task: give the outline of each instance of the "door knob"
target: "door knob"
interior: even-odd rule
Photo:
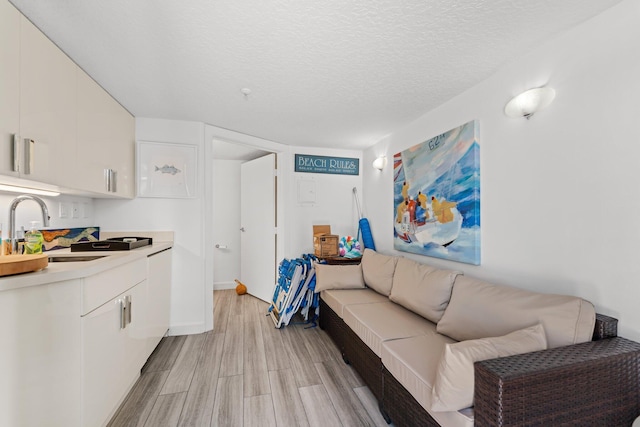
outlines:
[[[241,232],[245,232],[245,228],[243,227],[241,227],[240,230]]]

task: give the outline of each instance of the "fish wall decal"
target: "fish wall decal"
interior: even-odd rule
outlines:
[[[165,165],[161,167],[155,166],[155,172],[160,172],[164,174],[168,173],[169,174],[174,175],[181,172],[181,170],[172,165],[170,166],[166,164]]]

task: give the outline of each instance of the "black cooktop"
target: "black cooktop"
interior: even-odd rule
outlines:
[[[87,241],[72,243],[70,247],[71,252],[102,251],[117,251],[130,250],[145,246],[152,244],[152,238],[144,237],[118,237],[95,241]]]

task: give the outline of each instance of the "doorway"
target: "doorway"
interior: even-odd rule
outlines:
[[[207,270],[206,302],[207,330],[213,323],[213,302],[212,295],[214,289],[231,289],[236,287],[235,279],[250,281],[242,272],[241,251],[242,246],[241,217],[241,164],[266,156],[270,156],[279,162],[285,153],[277,147],[273,150],[260,148],[236,143],[228,142],[212,137],[208,158],[211,163],[207,168],[207,181],[210,186],[207,211],[209,212],[207,249],[208,253]],[[282,210],[278,207],[283,203],[282,194],[283,179],[278,179],[274,208],[277,212],[272,230],[275,224],[282,221]],[[277,269],[277,260],[284,252],[283,237],[281,233],[277,238],[277,250],[269,267],[275,277]],[[275,279],[266,288],[270,288],[267,292],[253,293],[261,299],[270,299]],[[248,246],[261,247],[259,245],[247,243]],[[272,171],[271,179],[274,179]],[[262,212],[257,208],[256,212]],[[255,257],[249,256],[249,260]]]

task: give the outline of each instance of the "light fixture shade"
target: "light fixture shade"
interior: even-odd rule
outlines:
[[[385,167],[387,163],[387,159],[386,156],[379,156],[374,160],[372,164],[374,168],[379,170],[381,171]]]
[[[529,118],[536,112],[541,110],[549,105],[555,97],[555,90],[549,87],[541,87],[528,90],[512,98],[506,105],[504,111],[507,116],[516,118],[521,117]]]

